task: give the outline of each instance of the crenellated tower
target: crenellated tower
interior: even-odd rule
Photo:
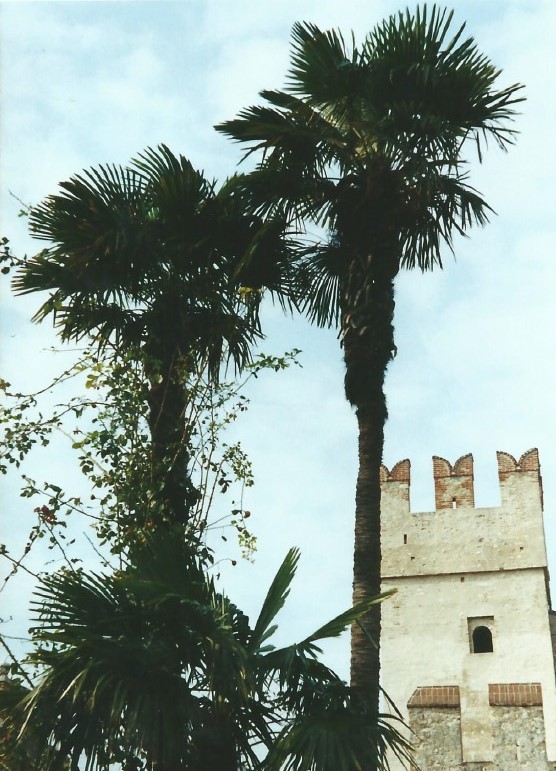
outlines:
[[[469,453],[452,464],[441,457],[433,457],[435,512],[413,512],[410,508],[410,460],[402,460],[389,471],[384,465],[381,470],[382,554],[383,589],[397,588],[398,592],[383,605],[382,668],[384,689],[404,715],[417,736],[417,760],[420,771],[553,771],[556,767],[556,682],[550,623],[550,601],[543,521],[542,481],[537,449],[524,453],[518,461],[506,452],[497,452],[501,506],[475,509],[473,458]],[[402,768],[393,761],[392,769]]]

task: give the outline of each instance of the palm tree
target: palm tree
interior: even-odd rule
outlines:
[[[214,380],[226,358],[239,369],[249,361],[251,346],[261,334],[256,313],[262,287],[278,293],[282,303],[288,297],[286,243],[280,218],[265,221],[247,212],[238,179],[232,177],[219,190],[183,156],[177,157],[163,145],[156,149],[148,149],[126,167],[106,165],[86,171],[60,184],[61,192],[48,198],[30,211],[30,231],[36,238],[50,242],[48,247],[21,265],[12,284],[17,294],[48,290],[49,296],[36,313],[35,322],[51,315],[63,341],[92,336],[105,348],[109,342],[141,359],[148,384],[149,422],[152,440],[153,487],[157,490],[153,507],[145,514],[148,519],[186,523],[197,495],[188,475],[188,435],[192,427],[186,423],[187,380],[205,367]]]
[[[276,649],[271,643],[276,617],[286,601],[299,557],[297,550],[290,550],[273,580],[254,626],[228,598],[218,592],[194,549],[159,529],[134,556],[134,563],[121,572],[105,575],[65,571],[43,578],[33,603],[38,624],[33,631],[37,646],[33,659],[41,674],[38,686],[27,691],[19,706],[21,741],[31,735],[38,748],[36,771],[56,769],[62,758],[70,758],[73,770],[83,758],[87,771],[105,771],[113,762],[144,771],[237,771],[241,768],[352,771],[368,758],[382,758],[388,745],[405,758],[409,747],[399,734],[396,722],[385,718],[378,726],[361,704],[354,701],[346,684],[319,661],[317,641],[339,635],[360,613],[384,597],[368,600],[334,619],[298,644]]]
[[[519,84],[497,90],[499,71],[477,48],[472,38],[464,37],[464,25],[451,34],[452,12],[424,6],[413,15],[408,11],[386,19],[368,34],[360,48],[347,45],[338,30],[322,31],[312,23],[298,23],[293,26],[291,66],[285,91],[261,91],[265,104],[244,109],[236,119],[217,125],[217,130],[249,146],[248,153],[262,152],[262,157],[248,182],[257,213],[284,213],[300,228],[302,221],[327,226],[328,243],[309,246],[298,273],[298,286],[308,318],[320,325],[338,325],[345,362],[345,394],[356,413],[359,431],[359,468],[356,493],[353,602],[378,593],[380,586],[380,468],[387,411],[384,390],[385,371],[394,354],[394,280],[400,268],[442,268],[441,245],[452,247],[453,233],[464,234],[472,224],[485,225],[491,210],[480,194],[468,185],[467,152],[475,147],[481,160],[488,138],[504,150],[515,138],[508,124],[521,97]],[[369,697],[378,711],[380,607],[374,605],[364,623],[352,627],[351,684]]]

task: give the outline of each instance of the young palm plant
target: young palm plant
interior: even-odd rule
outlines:
[[[254,626],[228,598],[218,593],[193,549],[159,529],[134,556],[134,565],[113,575],[62,572],[45,577],[36,593],[34,607],[38,623],[33,632],[38,647],[33,659],[42,673],[38,686],[28,691],[17,712],[22,742],[30,735],[36,748],[36,771],[53,771],[68,757],[74,770],[84,764],[85,771],[106,771],[113,762],[121,762],[123,768],[150,771],[236,771],[240,769],[352,771],[383,758],[388,745],[405,758],[409,748],[399,733],[396,720],[371,718],[364,705],[354,699],[347,685],[319,660],[318,640],[335,637],[382,596],[366,601],[329,622],[298,644],[276,649],[270,641],[276,629],[275,618],[286,601],[299,557],[296,549],[289,552],[273,580]]]
[[[464,27],[452,29],[452,12],[424,6],[413,14],[408,11],[388,18],[369,33],[360,48],[347,45],[338,30],[323,31],[308,22],[293,26],[291,66],[285,91],[261,91],[265,104],[244,109],[237,118],[215,128],[263,155],[248,182],[256,212],[274,215],[279,211],[300,228],[303,221],[327,227],[328,243],[309,246],[297,276],[302,305],[313,323],[338,326],[345,359],[345,392],[356,413],[359,431],[359,469],[356,492],[354,567],[354,603],[380,592],[380,469],[387,412],[384,388],[385,372],[396,351],[394,340],[394,280],[400,268],[418,268],[423,271],[442,266],[441,245],[452,247],[454,234],[464,234],[472,224],[484,225],[492,209],[468,183],[467,150],[477,150],[480,161],[488,138],[504,150],[515,139],[509,124],[520,96],[520,84],[498,89],[499,71],[478,49],[472,38],[464,36]],[[363,622],[352,627],[351,684],[364,693],[378,710],[380,606],[375,605]]]
[[[237,177],[228,180],[219,190],[183,156],[177,157],[165,145],[147,150],[127,166],[99,166],[63,182],[59,193],[50,196],[30,211],[30,233],[50,244],[38,255],[22,262],[12,284],[17,294],[46,291],[50,293],[33,318],[38,322],[51,315],[63,341],[92,335],[102,347],[110,344],[133,351],[142,362],[148,385],[146,396],[149,406],[155,505],[145,515],[150,519],[186,524],[197,494],[188,476],[188,435],[192,427],[186,422],[187,381],[205,368],[215,380],[222,364],[231,360],[238,370],[250,360],[251,347],[260,334],[257,311],[262,287],[277,293],[281,302],[288,302],[287,254],[291,252],[280,217],[266,220],[248,212]]]

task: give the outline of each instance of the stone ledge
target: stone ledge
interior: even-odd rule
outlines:
[[[417,688],[412,695],[407,704],[407,708],[428,707],[437,707],[460,708],[460,693],[459,686],[453,685],[446,685],[444,686],[426,686]]]
[[[498,683],[496,684],[489,684],[489,702],[490,706],[542,706],[543,703],[541,683]]]

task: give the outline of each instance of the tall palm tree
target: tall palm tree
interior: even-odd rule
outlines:
[[[475,148],[481,161],[488,138],[504,150],[515,136],[508,124],[520,99],[520,85],[497,89],[499,72],[464,33],[464,26],[451,32],[452,12],[424,6],[413,14],[408,11],[386,19],[368,34],[360,48],[347,45],[338,30],[322,31],[311,23],[298,23],[293,26],[291,66],[285,91],[261,91],[265,104],[244,109],[237,118],[215,128],[263,155],[249,181],[255,208],[259,213],[285,212],[295,223],[315,222],[328,228],[328,243],[309,246],[297,277],[308,317],[319,325],[338,325],[345,358],[345,393],[357,416],[359,431],[359,472],[357,477],[353,590],[355,603],[380,591],[380,468],[387,411],[383,384],[387,367],[394,355],[394,280],[400,268],[419,268],[423,271],[442,266],[441,246],[452,248],[453,234],[463,234],[473,224],[485,225],[491,208],[468,183],[467,153]],[[380,608],[376,605],[362,624],[352,629],[351,683],[371,698],[378,711]]]
[[[61,182],[61,192],[50,196],[30,211],[30,231],[36,238],[49,242],[47,248],[21,265],[12,284],[18,294],[45,291],[50,293],[33,318],[38,322],[51,315],[63,341],[92,335],[105,347],[109,341],[134,352],[142,360],[148,384],[149,422],[152,440],[153,486],[157,489],[154,506],[145,515],[150,519],[186,523],[197,494],[188,475],[187,386],[189,376],[205,367],[214,379],[226,358],[239,369],[249,360],[251,345],[261,334],[256,313],[262,287],[278,293],[282,303],[288,297],[286,247],[281,219],[266,220],[248,213],[238,180],[233,177],[218,189],[183,156],[177,157],[163,144],[156,149],[148,149],[127,166],[103,165]]]
[[[405,758],[408,744],[400,737],[395,721],[384,719],[377,728],[363,707],[351,699],[348,687],[319,660],[318,640],[337,636],[364,610],[383,597],[367,601],[332,620],[298,644],[275,649],[270,640],[276,629],[275,619],[287,598],[300,554],[291,549],[272,582],[254,626],[229,599],[216,591],[194,549],[160,530],[134,556],[134,563],[122,572],[107,575],[61,572],[44,578],[35,595],[37,625],[33,632],[38,646],[34,659],[42,674],[38,686],[27,691],[16,712],[22,741],[31,736],[36,746],[36,771],[59,769],[63,758],[70,758],[72,770],[83,760],[87,771],[104,771],[117,760],[125,767],[153,771],[236,771],[240,769],[352,771],[368,758],[382,758],[388,745]]]

